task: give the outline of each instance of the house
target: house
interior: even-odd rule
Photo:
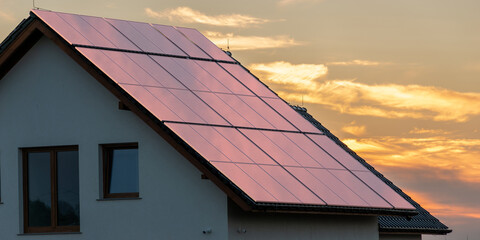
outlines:
[[[197,31],[192,29],[38,10],[32,10],[30,17],[21,22],[0,46],[0,219],[0,235],[2,239],[379,239],[378,216],[413,217],[419,212],[405,194],[401,194],[355,157],[323,130],[305,119],[234,59],[218,48]],[[417,235],[404,235],[414,240]]]

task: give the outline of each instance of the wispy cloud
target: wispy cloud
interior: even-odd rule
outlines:
[[[292,64],[288,62],[280,61],[276,61],[278,62],[266,63],[253,64],[249,67],[255,71],[259,71],[269,82],[272,82],[278,84],[289,85],[292,87],[298,86],[301,88],[307,88],[307,89],[318,86],[314,80],[319,78],[327,74],[328,70],[326,66],[322,64]]]
[[[269,37],[257,36],[248,36],[236,35],[232,33],[225,34],[217,32],[207,31],[203,34],[218,46],[226,48],[227,44],[227,38],[229,41],[229,46],[231,50],[239,51],[244,50],[264,49],[281,48],[303,45],[304,43],[295,40],[287,36],[273,36]]]
[[[237,14],[209,16],[199,11],[192,9],[188,7],[179,7],[172,9],[168,9],[161,11],[155,11],[150,8],[145,8],[145,13],[150,17],[160,19],[168,19],[171,21],[175,21],[175,20],[187,23],[198,23],[217,26],[238,27],[244,27],[272,22],[273,20],[266,19],[249,16],[247,15]]]
[[[431,197],[423,193],[417,192],[413,192],[409,191],[409,195],[423,207],[436,216],[457,216],[480,219],[480,208],[475,208],[458,205],[452,204],[445,204],[437,202]]]
[[[287,6],[295,4],[308,2],[313,3],[317,2],[321,2],[324,0],[282,0],[278,2],[278,5],[281,6]]]
[[[428,137],[422,138],[410,137],[406,138],[387,136],[379,138],[360,138],[344,139],[343,142],[376,167],[401,167],[406,168],[431,169],[428,171],[441,170],[447,171],[451,174],[440,174],[437,178],[446,178],[447,181],[453,178],[466,182],[473,182],[480,183],[480,157],[480,139],[473,139],[451,138],[444,136]]]
[[[0,10],[0,19],[2,19],[9,22],[15,22],[16,20],[14,16],[13,15],[13,14],[5,12],[5,11]]]
[[[453,132],[443,130],[441,129],[432,129],[416,128],[416,127],[408,132],[410,133],[408,134],[419,134],[436,135],[445,135],[450,134]]]
[[[323,105],[333,110],[348,114],[372,116],[387,118],[405,118],[428,119],[436,121],[445,121],[466,122],[471,116],[480,115],[480,93],[459,92],[442,88],[428,86],[391,84],[373,85],[356,82],[352,80],[341,80],[319,81],[318,78],[328,73],[328,68],[322,64],[307,64],[295,65],[285,62],[276,62],[264,64],[253,64],[249,67],[262,79],[273,85],[277,93],[288,101],[297,102],[301,101]]]
[[[366,126],[364,125],[357,125],[355,121],[354,121],[349,124],[343,127],[342,128],[343,131],[352,135],[356,136],[360,136],[365,134],[366,132]]]
[[[362,60],[358,60],[347,61],[335,62],[330,62],[325,65],[332,65],[349,66],[353,65],[368,66],[375,66],[389,64],[391,63],[385,63],[374,61]]]

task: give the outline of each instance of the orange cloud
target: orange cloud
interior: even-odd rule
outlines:
[[[325,76],[329,69],[324,64],[304,64],[296,65],[286,62],[274,62],[261,64],[252,64],[249,68],[262,79],[272,86],[277,93],[288,101],[296,103],[300,101],[323,105],[330,109],[343,113],[364,116],[372,116],[386,118],[405,118],[428,119],[436,121],[446,121],[465,122],[473,115],[480,115],[480,93],[459,92],[447,89],[429,86],[388,84],[376,85],[370,85],[349,80],[341,80],[319,81],[319,77]]]
[[[419,138],[407,138],[386,136],[388,137],[374,138],[343,139],[343,142],[374,166],[383,167],[424,168],[443,170],[449,171],[452,175],[437,176],[450,181],[452,177],[465,182],[469,182],[480,183],[480,145],[480,139],[461,139],[449,138],[442,136]]]
[[[207,31],[202,33],[210,40],[218,46],[227,46],[227,38],[229,41],[229,49],[239,51],[243,50],[266,49],[278,48],[282,48],[294,46],[303,45],[304,43],[295,40],[287,36],[280,35],[280,36],[265,37],[261,36],[247,36],[235,35],[232,33],[225,34],[217,32]]]
[[[246,15],[237,14],[225,15],[209,16],[201,12],[195,10],[188,7],[178,7],[174,9],[168,9],[161,11],[155,11],[149,8],[145,8],[145,13],[150,17],[160,19],[168,19],[172,21],[176,20],[187,23],[199,23],[209,25],[219,26],[236,27],[245,27],[253,25],[257,25],[272,22],[272,20],[258,18]]]
[[[362,125],[361,126],[357,125],[355,121],[354,121],[349,124],[349,125],[342,127],[342,130],[345,132],[355,136],[360,136],[364,134],[365,134],[366,130],[366,126]]]
[[[384,63],[373,61],[364,60],[360,60],[356,59],[358,60],[347,61],[339,62],[330,62],[326,64],[329,65],[337,65],[348,66],[352,65],[369,66],[376,66],[384,64],[391,64],[389,63]]]
[[[421,134],[438,135],[442,135],[451,134],[452,132],[441,130],[443,129],[432,129],[416,128],[415,126],[415,128],[409,131],[408,133],[411,134]]]
[[[281,61],[269,63],[251,64],[250,69],[258,72],[265,77],[267,81],[277,84],[281,84],[285,86],[290,86],[291,88],[302,89],[310,89],[318,87],[318,85],[314,80],[326,75],[328,71],[326,66],[322,64],[292,64],[287,62]]]
[[[476,208],[461,206],[451,204],[447,204],[439,203],[435,201],[430,197],[422,193],[416,192],[408,191],[408,195],[410,196],[423,207],[433,214],[435,216],[457,216],[462,217],[475,218],[480,219],[480,209]]]

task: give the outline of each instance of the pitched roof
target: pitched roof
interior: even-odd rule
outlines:
[[[379,216],[378,219],[380,232],[403,232],[427,234],[446,234],[451,232],[453,230],[450,229],[417,203],[392,182],[389,180],[366,161],[345,145],[325,127],[311,115],[308,113],[306,108],[295,106],[291,107],[314,125],[320,130],[325,133],[325,135],[331,139],[341,147],[360,163],[372,172],[376,176],[389,186],[416,208],[419,214],[412,217],[388,216]]]
[[[417,213],[413,206],[316,127],[306,120],[240,64],[194,29],[101,18],[38,10],[33,10],[30,17],[5,41],[0,57],[0,79],[43,34],[51,39],[134,112],[175,147],[245,210],[293,211],[403,215],[413,215]]]

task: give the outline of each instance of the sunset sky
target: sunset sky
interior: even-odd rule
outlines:
[[[401,1],[381,0],[251,0],[238,1],[216,0],[207,1],[159,0],[84,0],[80,1],[36,0],[36,6],[45,9],[73,13],[196,28],[223,49],[227,49],[227,40],[233,56],[288,102],[306,107],[313,116],[371,164],[452,229],[453,233],[446,236],[429,236],[424,239],[480,239],[480,4],[479,0],[405,0]],[[27,14],[32,7],[32,0],[0,0],[0,38],[4,39]]]

